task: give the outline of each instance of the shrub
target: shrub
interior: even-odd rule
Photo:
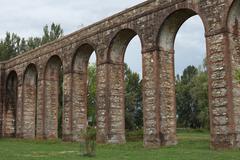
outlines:
[[[82,131],[82,136],[84,140],[80,142],[80,155],[83,156],[91,157],[96,155],[96,129],[93,127],[88,127],[83,133]]]

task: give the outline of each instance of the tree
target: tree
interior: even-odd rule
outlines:
[[[192,98],[190,92],[189,92],[192,87],[191,81],[197,73],[197,68],[196,68],[193,66],[188,66],[184,71],[182,76],[181,77],[177,82],[176,80],[176,99],[177,107],[178,123],[183,125],[185,127],[192,127],[195,116],[196,118],[195,114],[196,104]]]
[[[40,44],[42,43],[41,40],[41,38],[37,37],[30,37],[27,41],[27,50],[31,50],[36,48],[42,45]]]
[[[194,102],[196,102],[197,106],[197,110],[196,115],[197,123],[196,127],[201,128],[209,128],[209,120],[208,101],[208,79],[206,71],[199,71],[198,75],[192,80],[193,86],[190,90],[190,93]]]
[[[125,125],[126,129],[131,130],[133,130],[137,128],[141,128],[142,124],[143,124],[142,114],[142,99],[141,86],[141,82],[140,77],[138,73],[134,72],[129,68],[127,64],[125,64],[125,107]]]
[[[16,34],[7,32],[6,35],[6,37],[0,41],[0,60],[7,60],[14,57],[19,54],[23,52],[24,48],[22,48],[25,42],[25,40],[23,40]]]
[[[25,52],[36,48],[44,44],[55,40],[63,36],[63,30],[60,25],[53,23],[51,25],[50,32],[47,24],[43,29],[43,36],[41,37],[30,37],[26,40],[25,38],[22,38],[16,34],[7,32],[5,38],[1,40],[0,41],[0,61],[7,60]]]
[[[30,37],[27,41],[28,46],[28,50],[34,49],[40,46],[53,41],[62,37],[64,32],[63,31],[63,30],[60,25],[61,24],[57,24],[53,23],[52,22],[51,27],[50,27],[47,25],[46,24],[43,28],[43,36],[41,37]],[[48,29],[50,28],[50,30]]]
[[[63,36],[63,30],[59,24],[52,23],[50,28],[50,32],[49,30],[49,26],[47,25],[45,25],[43,29],[43,33],[44,33],[41,39],[41,43],[42,45],[55,40]]]
[[[208,113],[208,86],[207,75],[206,70],[197,69],[193,66],[188,66],[184,71],[182,76],[177,75],[176,80],[176,99],[177,107],[178,125],[182,127],[189,128],[208,128],[208,120],[209,122]],[[203,69],[207,68],[203,67]]]

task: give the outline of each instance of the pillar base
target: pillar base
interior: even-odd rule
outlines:
[[[126,142],[125,135],[124,135],[118,134],[120,135],[113,135],[109,136],[109,139],[107,141],[108,144],[125,144]]]
[[[240,143],[238,142],[236,134],[232,133],[233,134],[224,134],[212,135],[210,146],[211,149],[217,150],[236,149],[240,148]]]
[[[97,143],[100,144],[106,144],[107,142],[107,136],[103,134],[97,133],[96,140]]]
[[[149,141],[145,142],[144,140],[144,147],[147,148],[151,148],[149,149],[154,148],[152,149],[156,148],[160,148],[161,146],[160,142],[155,141],[157,142],[152,141],[152,142]]]

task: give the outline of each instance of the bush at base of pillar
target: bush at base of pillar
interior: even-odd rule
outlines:
[[[81,137],[82,137],[85,139],[80,141],[80,155],[83,156],[92,157],[96,155],[96,129],[93,127],[88,127],[86,131],[84,131],[81,133]]]

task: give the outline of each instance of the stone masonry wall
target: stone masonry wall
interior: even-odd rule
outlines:
[[[156,52],[145,52],[147,53],[143,53],[143,99],[144,127],[144,145],[148,147],[157,147],[161,145],[160,118],[159,96],[158,79],[156,76],[158,75],[159,68],[157,67],[159,63],[158,58],[159,60],[158,53]]]
[[[62,127],[62,139],[65,141],[70,141],[73,139],[72,136],[72,113],[72,99],[74,99],[76,95],[75,94],[72,90],[76,88],[78,89],[78,87],[73,83],[72,82],[72,78],[75,76],[71,73],[65,72],[63,77],[63,81],[64,105],[63,110]],[[73,92],[73,96],[72,94]],[[72,87],[73,86],[75,87]]]
[[[108,68],[109,64],[102,64],[97,66],[97,91],[96,95],[97,101],[97,110],[96,114],[97,122],[97,142],[100,143],[106,143],[108,139],[108,120],[109,110],[108,106],[109,106],[108,87],[109,87],[108,80],[108,76],[109,70]]]
[[[124,81],[124,65],[122,64],[110,64],[109,67],[109,73],[108,78],[112,81],[107,82],[109,83],[109,92],[108,94],[110,103],[109,106],[109,117],[108,121],[109,125],[108,142],[111,143],[124,143],[126,142],[125,135],[125,110]]]
[[[159,50],[158,53],[160,58],[159,59],[159,66],[160,70],[159,77],[160,81],[159,85],[160,95],[160,114],[161,120],[160,118],[161,128],[161,144],[164,145],[173,145],[177,143],[176,130],[177,125],[176,122],[176,102],[175,85],[175,81],[174,60],[174,53],[173,51],[169,51]]]
[[[76,102],[74,103],[73,104],[73,108],[72,108],[74,112],[72,113],[73,125],[73,140],[79,140],[79,135],[87,126],[87,92],[87,82],[86,78],[87,78],[86,72],[84,73],[73,73],[73,95],[72,93],[73,98],[73,102]]]
[[[59,81],[57,75],[56,70],[49,70],[48,61],[53,55],[57,56],[62,63],[64,74],[64,101],[63,126],[63,139],[68,140],[77,140],[76,136],[81,128],[85,128],[86,116],[86,95],[87,91],[86,86],[87,80],[85,72],[75,72],[72,66],[78,49],[87,44],[91,46],[96,52],[97,58],[97,141],[103,143],[125,143],[124,104],[124,94],[123,63],[121,57],[124,53],[127,46],[127,42],[131,39],[133,35],[137,34],[141,40],[143,57],[143,90],[144,122],[144,143],[146,147],[158,147],[161,145],[173,145],[177,143],[176,136],[176,112],[174,80],[174,56],[173,45],[168,42],[174,42],[176,28],[179,27],[180,22],[173,31],[170,38],[170,34],[159,34],[162,27],[171,15],[176,19],[182,18],[183,22],[188,18],[194,15],[198,14],[202,19],[205,29],[207,48],[209,87],[209,101],[211,132],[211,144],[213,148],[232,148],[239,147],[239,131],[238,90],[238,85],[234,80],[234,70],[239,67],[237,62],[239,46],[239,34],[230,34],[231,32],[226,25],[231,4],[235,7],[237,0],[233,4],[233,0],[149,0],[103,20],[64,37],[58,40],[16,57],[3,63],[2,68],[4,72],[0,74],[1,78],[5,80],[4,75],[8,75],[12,71],[16,71],[18,77],[17,100],[16,132],[18,137],[22,137],[24,132],[22,125],[29,122],[22,122],[30,117],[24,118],[22,111],[26,106],[26,102],[31,103],[22,95],[25,90],[23,86],[24,72],[30,63],[36,66],[38,73],[37,107],[36,138],[57,138],[57,112],[59,104],[58,97],[58,85]],[[5,102],[7,97],[3,90],[5,84],[1,82],[0,87],[1,95],[3,95],[1,103]],[[126,32],[116,40],[115,35],[126,29],[132,32]],[[1,107],[0,113],[5,124],[6,123],[5,114],[1,114]],[[85,56],[90,53],[82,52],[79,54]],[[169,28],[166,28],[163,33],[167,32]],[[118,44],[112,48],[113,43]],[[116,43],[121,40],[123,43]],[[115,62],[112,57],[116,57]],[[167,36],[159,38],[162,35]],[[31,133],[27,131],[27,135]]]

